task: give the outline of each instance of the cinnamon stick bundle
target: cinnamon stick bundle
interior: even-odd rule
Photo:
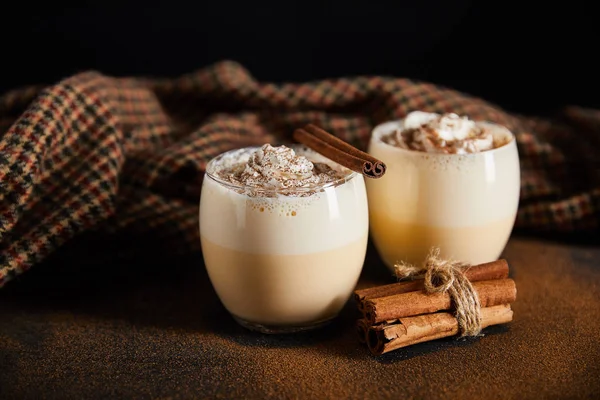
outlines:
[[[415,344],[456,335],[460,332],[457,320],[451,313],[440,312],[416,316],[399,318],[396,323],[369,327],[365,338],[368,347],[372,354],[379,355],[404,347]],[[512,321],[513,312],[509,304],[502,304],[490,307],[481,308],[481,322],[482,328]]]
[[[373,354],[380,354],[413,344],[454,335],[465,332],[458,317],[465,314],[454,314],[458,306],[447,291],[430,293],[426,291],[424,278],[408,281],[354,291],[354,299],[363,318],[356,320],[356,331],[360,342],[365,343]],[[472,288],[469,293],[476,295],[480,309],[476,333],[487,326],[510,322],[513,315],[510,304],[515,301],[517,292],[515,282],[509,278],[509,266],[505,259],[473,266],[456,272],[467,278]]]
[[[347,143],[311,123],[302,128],[298,129],[293,134],[294,139],[333,161],[354,171],[361,173],[370,178],[379,178],[385,174],[386,168],[385,164],[381,161]]]
[[[364,312],[364,305],[367,300],[420,290],[424,290],[424,281],[422,278],[409,281],[406,281],[357,290],[354,293],[354,299],[360,312]],[[481,264],[469,267],[464,272],[466,277],[472,282],[508,278],[509,272],[507,260],[501,259],[496,261]]]

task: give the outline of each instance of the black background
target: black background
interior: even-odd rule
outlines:
[[[372,74],[380,74],[424,80],[445,85],[495,102],[508,109],[525,113],[547,113],[567,103],[598,107],[599,72],[597,15],[592,8],[576,2],[456,1],[398,1],[389,2],[309,1],[215,1],[109,2],[45,3],[13,2],[0,6],[0,32],[4,48],[0,62],[0,92],[26,84],[51,83],[76,72],[91,69],[112,75],[178,76],[223,59],[237,60],[259,79],[265,81],[302,81],[332,77]]]

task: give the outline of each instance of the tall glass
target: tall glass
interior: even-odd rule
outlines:
[[[200,210],[200,232],[203,255],[210,280],[223,305],[243,327],[267,333],[295,332],[319,327],[333,319],[340,311],[354,290],[364,262],[368,232],[368,206],[363,176],[350,171],[341,179],[315,188],[296,190],[295,195],[276,190],[258,190],[224,181],[218,177],[219,160],[224,157],[235,157],[249,154],[248,149],[240,149],[220,155],[208,163],[201,193]],[[296,148],[297,153],[306,155],[313,162],[321,156],[309,150]]]
[[[387,166],[385,178],[367,181],[371,232],[374,243],[385,264],[391,269],[400,261],[421,264],[432,246],[440,247],[442,256],[475,264],[496,260],[504,249],[513,227],[518,205],[520,186],[520,170],[516,142],[511,132],[504,127],[488,123],[478,123],[491,130],[495,136],[504,138],[506,144],[492,150],[464,155],[429,153],[395,147],[382,141],[383,136],[403,127],[403,121],[393,121],[379,125],[374,129],[368,149],[369,153],[385,162]]]

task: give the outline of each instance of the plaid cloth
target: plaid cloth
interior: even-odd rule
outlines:
[[[7,93],[0,100],[0,286],[44,259],[66,242],[87,231],[154,235],[174,253],[199,251],[198,202],[202,174],[208,160],[224,151],[251,144],[278,143],[290,140],[294,128],[309,123],[315,123],[360,148],[365,149],[372,129],[377,123],[403,117],[410,111],[453,112],[506,125],[516,134],[521,159],[522,179],[521,198],[516,227],[541,232],[597,232],[600,225],[600,173],[595,160],[596,149],[600,148],[600,112],[571,107],[555,119],[534,118],[512,115],[485,101],[431,84],[389,77],[361,77],[304,83],[275,84],[257,82],[240,64],[225,61],[174,80],[158,79],[112,78],[96,72],[81,73],[50,87],[31,87]]]

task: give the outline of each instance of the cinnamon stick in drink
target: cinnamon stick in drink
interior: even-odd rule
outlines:
[[[364,314],[364,305],[366,300],[398,294],[421,290],[424,288],[424,279],[414,279],[416,280],[406,281],[357,290],[354,293],[354,299],[360,312]],[[472,282],[479,281],[508,278],[509,272],[509,267],[506,259],[501,259],[496,261],[480,264],[466,268],[464,271],[465,277]]]
[[[379,178],[385,174],[386,168],[385,164],[381,161],[347,143],[333,135],[312,124],[308,124],[303,128],[296,130],[293,135],[294,139],[333,161],[354,171],[361,173],[367,177],[372,178]]]
[[[419,343],[456,335],[460,332],[457,320],[451,313],[440,312],[430,314],[400,318],[397,323],[369,327],[367,335],[367,345],[372,354],[379,355],[400,348]],[[514,314],[509,304],[501,304],[481,309],[481,328],[511,322]]]
[[[364,317],[373,325],[389,320],[423,314],[432,313],[443,310],[449,310],[453,307],[449,293],[433,293],[429,294],[422,290],[371,299],[364,302]],[[497,279],[485,281],[475,282],[472,285],[479,298],[481,307],[489,307],[501,304],[508,304],[516,301],[516,287],[515,282],[511,279]]]

